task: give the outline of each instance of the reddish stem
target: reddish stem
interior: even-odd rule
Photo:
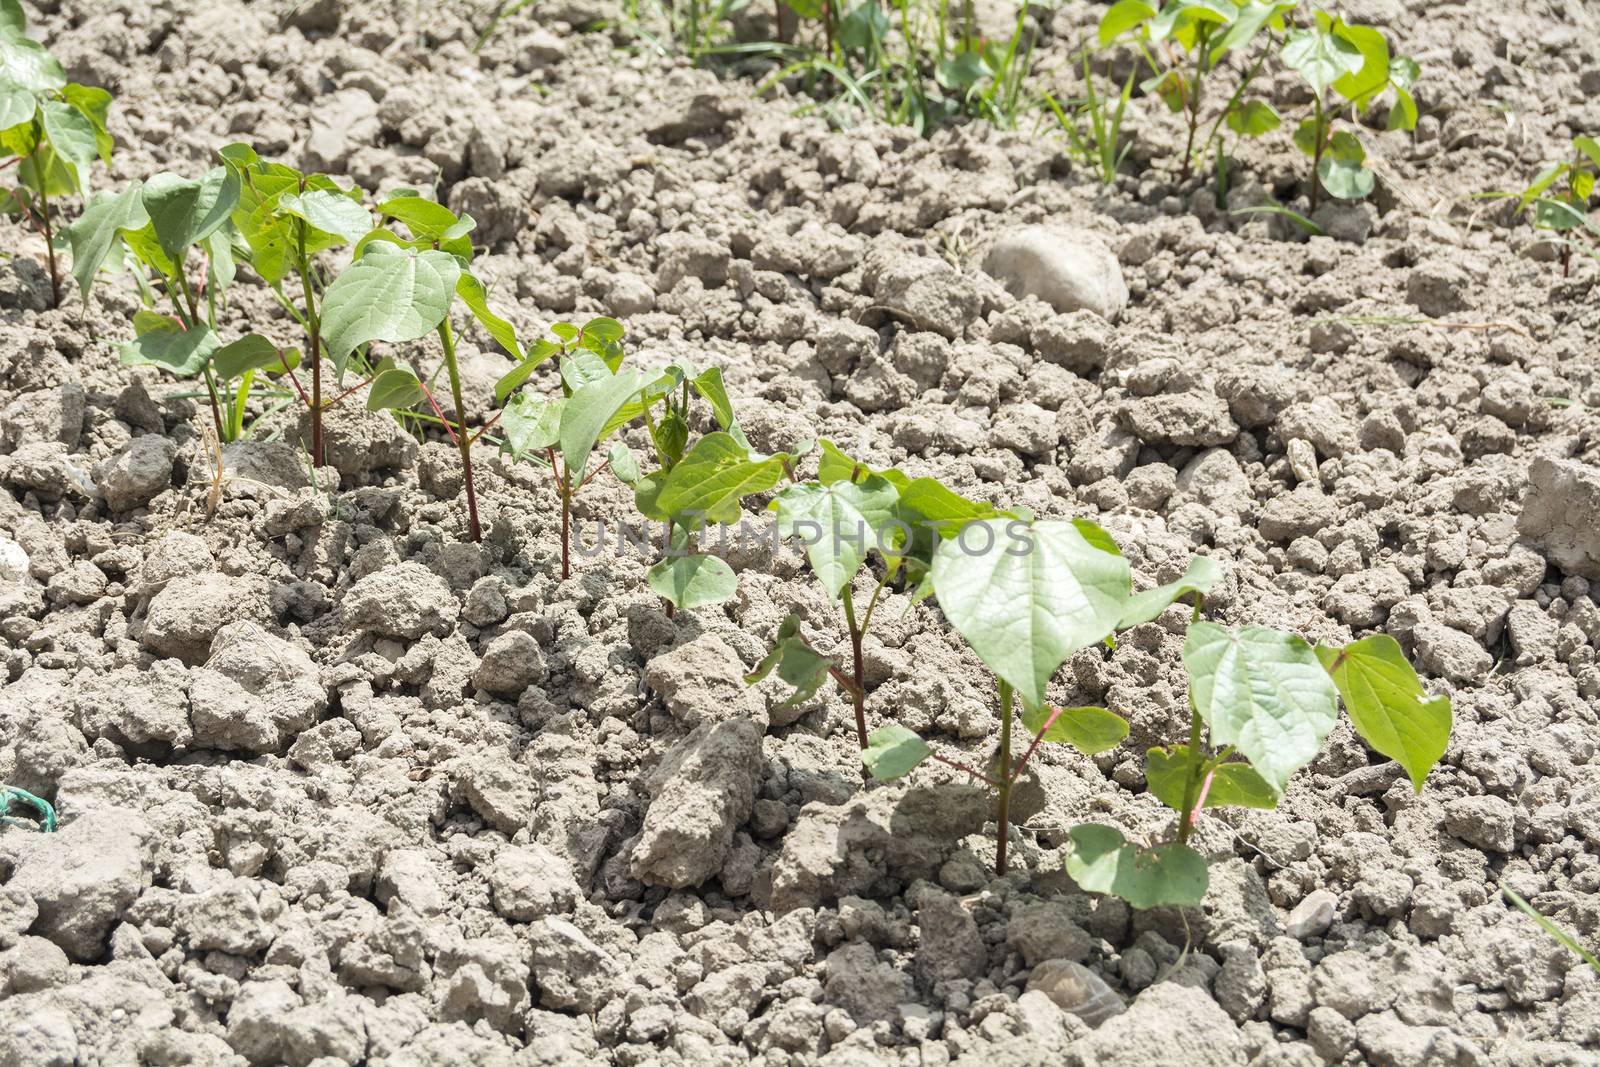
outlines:
[[[1029,747],[1010,776],[1013,781],[1020,775],[1031,757],[1042,742],[1044,736],[1064,712],[1065,708],[1056,708],[1041,728],[1035,735]]]
[[[453,424],[447,419],[428,388],[426,383],[419,381],[419,385],[439,421],[444,425],[452,443],[458,443]]]
[[[368,378],[353,386],[343,391],[323,405],[323,410],[331,409],[351,394],[370,384],[376,378]]]
[[[963,772],[997,789],[1000,783],[990,776],[959,761],[953,760],[936,753],[931,753],[929,757],[936,761]]]
[[[504,408],[496,411],[494,415],[477,431],[470,438],[470,443],[476,444],[481,437],[499,421],[504,412]]]

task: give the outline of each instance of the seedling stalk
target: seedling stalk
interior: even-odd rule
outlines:
[[[471,453],[471,441],[466,428],[466,412],[452,332],[447,315],[439,324],[438,332],[442,345],[458,423],[453,433],[461,456],[469,521],[469,534],[472,542],[480,542],[482,538],[473,477]],[[567,526],[569,499],[563,497],[563,577],[567,577]],[[314,395],[317,387],[314,378]]]

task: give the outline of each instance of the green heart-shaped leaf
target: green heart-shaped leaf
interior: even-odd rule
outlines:
[[[1374,750],[1399,762],[1406,770],[1417,792],[1421,792],[1426,776],[1447,750],[1452,721],[1451,702],[1447,696],[1428,697],[1414,668],[1406,660],[1396,640],[1381,633],[1355,642],[1341,649],[1318,645],[1316,654],[1343,698],[1356,731]]]
[[[1193,850],[1177,842],[1151,848],[1141,848],[1126,841],[1117,829],[1095,823],[1075,827],[1068,835],[1070,846],[1065,862],[1067,872],[1080,887],[1088,891],[1115,895],[1139,910],[1162,906],[1196,906],[1202,902],[1210,879],[1205,859]]]
[[[1113,630],[1124,609],[1131,588],[1128,562],[1104,548],[1110,539],[1092,522],[1045,521],[1027,525],[1015,520],[994,519],[967,524],[959,537],[943,541],[935,555],[930,575],[942,612],[989,668],[1033,706],[1043,706],[1049,680],[1071,653],[1104,640]]]
[[[1314,758],[1337,719],[1338,693],[1311,647],[1298,636],[1252,625],[1232,631],[1206,621],[1191,624],[1182,656],[1189,674],[1194,709],[1210,727],[1213,744],[1235,746],[1274,790],[1281,793],[1291,775]]]
[[[916,733],[901,725],[892,723],[879,728],[868,735],[868,746],[860,756],[874,779],[889,780],[904,776],[931,755],[931,749]]]
[[[696,554],[662,560],[650,568],[647,580],[650,588],[660,596],[682,610],[692,610],[699,607],[725,602],[737,592],[738,579],[730,566],[721,558],[711,555]]]
[[[322,340],[331,358],[340,364],[361,345],[377,341],[401,343],[421,338],[437,328],[450,309],[461,268],[456,256],[433,250],[419,252],[379,242],[369,246],[366,253],[339,274],[325,292],[321,312]]]

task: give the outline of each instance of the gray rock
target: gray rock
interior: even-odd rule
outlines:
[[[484,651],[481,661],[472,678],[472,684],[493,694],[510,697],[518,697],[530,686],[542,680],[546,673],[546,664],[538,642],[528,633],[518,630],[511,630],[494,639]]]
[[[389,566],[364,577],[350,587],[340,605],[341,620],[346,626],[386,636],[413,640],[450,626],[458,617],[460,605],[446,582],[420,563],[406,562]]]
[[[772,908],[780,912],[830,903],[842,896],[867,894],[888,878],[907,884],[919,879],[933,879],[957,842],[982,828],[990,806],[986,795],[975,787],[953,785],[902,789],[880,788],[836,806],[817,801],[806,805],[790,830],[772,870]]]
[[[250,620],[261,624],[271,620],[262,581],[233,577],[215,571],[175,578],[167,582],[151,601],[145,621],[142,640],[146,647],[162,655],[174,657],[192,666],[203,662],[211,652],[213,639],[223,627],[236,620]]]
[[[647,686],[659,695],[671,714],[690,727],[732,718],[750,719],[764,726],[767,716],[764,697],[743,680],[748,669],[736,652],[718,635],[707,633],[652,658],[645,666],[644,679]]]
[[[299,732],[313,727],[327,706],[327,693],[321,683],[318,668],[305,652],[249,621],[230,623],[218,630],[204,667],[191,673],[189,692],[196,745],[258,754],[283,751]]]
[[[1461,631],[1431,620],[1417,622],[1412,632],[1415,649],[1415,664],[1426,673],[1463,683],[1476,683],[1487,677],[1493,666],[1493,658],[1473,637]]]
[[[1117,258],[1093,235],[1081,231],[1031,225],[1005,234],[986,253],[982,268],[1019,298],[1032,294],[1061,313],[1087,309],[1108,320],[1118,319],[1127,303],[1129,295]]]
[[[1327,889],[1317,889],[1308,894],[1291,910],[1285,925],[1287,935],[1301,941],[1324,934],[1332,924],[1337,913],[1338,897]]]
[[[1095,973],[1077,961],[1067,960],[1045,960],[1034,966],[1028,980],[1027,991],[1042,993],[1064,1011],[1075,1016],[1091,1027],[1097,1027],[1107,1020],[1123,1013],[1128,1009],[1121,998]]]
[[[1509,853],[1515,849],[1515,810],[1509,802],[1497,796],[1482,795],[1453,798],[1445,804],[1443,821],[1445,830],[1453,836],[1486,851]]]
[[[67,824],[59,833],[32,838],[20,855],[6,889],[31,899],[37,915],[29,930],[57,944],[77,962],[98,962],[104,954],[107,935],[151,881],[153,858],[153,834],[146,820],[133,812],[116,808],[103,808],[88,813]]]
[[[116,455],[98,466],[94,473],[94,481],[105,497],[108,507],[115,513],[123,513],[143,506],[171,485],[176,447],[167,437],[144,435],[133,439]]]
[[[1146,444],[1190,446],[1194,447],[1225,445],[1238,436],[1238,427],[1231,416],[1227,403],[1213,392],[1197,389],[1191,392],[1131,398],[1118,407],[1116,415],[1118,424]]]
[[[1238,1028],[1204,989],[1164,981],[1145,990],[1124,1013],[1111,1018],[1092,1033],[1071,1046],[1068,1063],[1080,1067],[1149,1067],[1154,1064],[1181,1064],[1185,1067],[1242,1067],[1247,1061],[1246,1045]]]
[[[914,967],[922,980],[930,985],[936,982],[954,979],[974,980],[983,976],[988,966],[988,950],[973,916],[959,898],[944,891],[929,889],[923,892],[917,910],[919,938]]]
[[[1591,579],[1600,579],[1600,470],[1579,460],[1536,456],[1528,468],[1528,484],[1518,525],[1520,535],[1541,547],[1550,561],[1568,573]]]
[[[537,842],[522,846],[508,846],[500,850],[486,872],[495,910],[508,919],[519,922],[530,922],[547,916],[571,911],[579,891],[568,863]]]
[[[699,885],[723,868],[735,831],[749,818],[761,775],[762,729],[747,719],[732,719],[717,723],[703,723],[667,754],[648,782],[652,796],[631,861],[632,876],[648,884],[679,888]]]

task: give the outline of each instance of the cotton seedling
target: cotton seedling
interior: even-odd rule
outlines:
[[[309,452],[316,466],[326,462],[323,429],[324,413],[355,392],[357,387],[324,399],[324,353],[321,304],[328,280],[317,264],[317,256],[331,249],[358,243],[375,228],[360,188],[343,188],[324,174],[305,174],[287,165],[262,160],[249,145],[233,144],[218,153],[237,176],[241,190],[230,218],[248,264],[305,332],[305,348],[311,381],[308,393],[287,360],[276,367],[286,374],[301,405],[307,410],[310,427]],[[265,347],[256,344],[263,362],[271,358]],[[288,289],[297,280],[298,305]]]
[[[1246,98],[1248,89],[1263,67],[1272,46],[1256,46],[1256,37],[1265,29],[1270,37],[1285,32],[1285,15],[1295,8],[1297,0],[1171,0],[1160,6],[1143,0],[1119,0],[1102,15],[1096,35],[1102,48],[1125,38],[1135,44],[1151,74],[1140,86],[1144,91],[1156,94],[1172,112],[1181,115],[1187,131],[1180,178],[1187,181],[1192,169],[1214,145],[1220,154],[1219,132],[1223,122],[1241,136],[1259,136],[1279,127],[1279,116],[1268,102]],[[1208,107],[1207,96],[1214,80],[1223,76],[1226,58],[1234,54],[1242,55],[1245,68],[1220,109]],[[1197,136],[1209,117],[1212,123],[1203,140]]]
[[[1405,56],[1392,56],[1382,32],[1316,10],[1308,27],[1288,31],[1280,55],[1283,64],[1299,74],[1313,94],[1313,114],[1301,122],[1294,134],[1294,144],[1312,160],[1309,199],[1313,213],[1319,206],[1323,192],[1340,199],[1360,199],[1370,194],[1376,184],[1366,148],[1356,130],[1338,125],[1337,116],[1347,109],[1354,116],[1388,100],[1387,129],[1414,130],[1419,112],[1410,91],[1420,71],[1417,62]]]
[[[611,470],[634,490],[636,507],[647,520],[665,524],[666,556],[651,567],[647,583],[665,601],[667,614],[727,601],[737,590],[737,578],[729,564],[717,555],[691,549],[707,526],[737,522],[743,498],[772,489],[783,475],[784,457],[762,455],[750,447],[737,423],[718,367],[700,369],[680,360],[666,367],[620,415],[644,419],[657,469],[644,473],[632,451],[620,441],[610,449]],[[697,401],[708,407],[716,429],[690,442],[692,409]]]
[[[455,421],[446,418],[429,385],[409,367],[384,359],[372,369],[367,405],[369,410],[406,410],[425,401],[458,449],[463,471],[470,540],[482,539],[470,448],[488,427],[469,434],[462,386],[450,314],[458,298],[488,334],[515,359],[527,364],[512,325],[489,308],[486,288],[470,269],[473,252],[469,237],[475,222],[409,190],[398,190],[376,206],[379,214],[389,225],[372,230],[357,242],[354,261],[336,276],[323,295],[317,323],[325,351],[341,381],[354,354],[376,342],[399,344],[421,339],[431,333],[438,335],[455,412]]]
[[[300,357],[296,350],[281,350],[261,335],[249,334],[224,344],[218,327],[218,311],[237,271],[230,218],[241,195],[238,174],[220,165],[195,180],[165,171],[118,191],[97,194],[65,234],[73,252],[73,272],[87,301],[100,267],[109,261],[132,262],[143,305],[132,317],[136,337],[120,347],[120,360],[125,366],[154,366],[179,377],[202,377],[218,440],[231,443],[244,433],[245,410],[256,374],[274,371],[292,372]]]
[[[997,873],[1007,868],[1011,790],[1040,741],[1066,741],[1091,754],[1116,746],[1127,734],[1127,724],[1113,712],[1098,708],[1050,708],[1044,690],[1057,669],[1076,651],[1108,639],[1130,607],[1131,572],[1107,533],[1088,520],[1031,522],[999,518],[964,524],[956,537],[940,542],[928,575],[942,613],[995,676],[999,719],[998,747],[987,769],[961,768],[995,788],[997,795]],[[875,733],[864,759],[875,778],[897,778],[933,753],[913,732],[893,724]],[[1024,724],[1035,736],[1020,762],[1013,757],[1013,733],[1018,701]]]
[[[596,449],[620,427],[639,415],[638,405],[652,377],[636,369],[622,366],[624,327],[614,319],[601,316],[580,326],[560,321],[550,328],[557,340],[541,339],[530,345],[523,361],[497,383],[496,394],[501,403],[502,450],[515,457],[547,465],[561,506],[561,556],[563,581],[571,575],[571,518],[574,501],[582,488],[612,462],[609,458],[591,468]],[[552,356],[557,357],[561,383],[561,396],[545,397],[521,389],[535,369]]]
[[[1571,158],[1544,168],[1533,179],[1527,188],[1516,194],[1486,194],[1517,197],[1516,211],[1520,215],[1533,207],[1531,222],[1536,229],[1562,234],[1578,232],[1588,235],[1589,240],[1581,245],[1566,237],[1556,238],[1561,243],[1563,276],[1569,275],[1572,251],[1575,246],[1600,259],[1600,248],[1593,239],[1600,236],[1600,223],[1590,217],[1590,204],[1600,172],[1600,142],[1586,135],[1573,137]]]
[[[25,219],[43,238],[51,284],[53,307],[60,304],[61,274],[57,258],[58,207],[52,211],[51,199],[84,194],[86,176],[96,159],[109,168],[114,144],[106,125],[112,97],[106,90],[68,82],[61,64],[43,46],[26,37],[26,19],[18,0],[0,0],[0,172],[15,166],[14,180],[0,183],[0,212]]]
[[[1088,754],[1109,750],[1126,736],[1127,726],[1116,713],[1098,708],[1051,709],[1044,703],[1044,685],[1072,652],[1111,639],[1116,632],[1152,620],[1177,599],[1195,603],[1182,657],[1189,677],[1190,718],[1187,743],[1147,750],[1146,777],[1149,793],[1179,814],[1173,840],[1151,846],[1129,842],[1118,828],[1091,824],[1070,831],[1067,871],[1083,889],[1117,895],[1137,908],[1199,904],[1208,884],[1206,860],[1187,845],[1199,814],[1205,807],[1275,807],[1292,775],[1315,757],[1336,722],[1341,697],[1356,731],[1373,749],[1400,762],[1419,793],[1427,774],[1445,752],[1452,724],[1449,699],[1428,696],[1395,640],[1383,634],[1341,646],[1311,645],[1296,635],[1256,626],[1228,628],[1200,619],[1204,595],[1219,577],[1214,564],[1200,557],[1178,581],[1130,596],[1127,566],[1111,538],[1091,522],[1081,520],[1009,529],[1013,544],[978,554],[941,544],[931,577],[943,613],[997,676],[1001,717],[999,755],[987,773],[970,771],[997,788],[998,802],[997,873],[1005,872],[1009,792],[1021,768],[1041,741],[1066,741]],[[893,725],[875,734],[868,764],[879,778],[902,775],[932,754],[925,742],[905,728]],[[1034,740],[1020,762],[1011,763],[1012,695]]]
[[[953,532],[960,524],[1002,514],[991,506],[967,500],[931,478],[911,478],[897,469],[876,471],[848,457],[830,441],[823,440],[816,478],[787,485],[773,500],[780,537],[801,539],[812,571],[831,600],[839,604],[850,645],[850,665],[843,668],[815,650],[799,633],[797,619],[784,622],[772,650],[747,680],[753,684],[773,671],[796,689],[787,704],[808,699],[829,675],[852,700],[858,745],[865,752],[869,745],[865,703],[864,642],[885,588],[899,576],[912,586],[925,583],[940,533]],[[874,553],[882,563],[863,608],[856,601],[855,579]]]

